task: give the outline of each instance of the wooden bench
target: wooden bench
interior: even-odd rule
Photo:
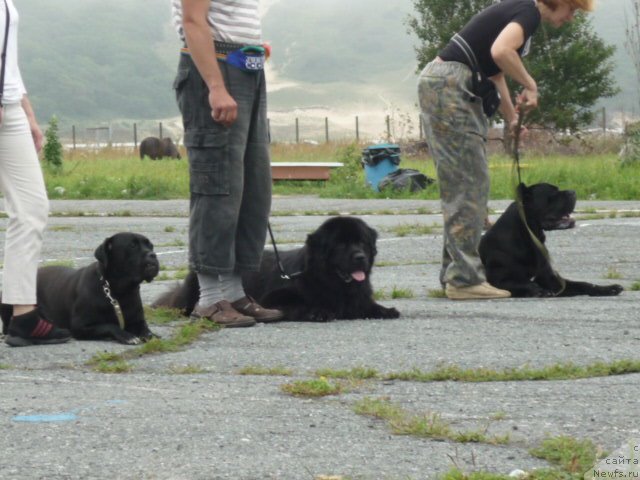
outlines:
[[[331,169],[343,166],[343,163],[337,162],[271,162],[272,180],[329,180]]]

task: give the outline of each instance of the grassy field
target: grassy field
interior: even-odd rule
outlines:
[[[62,171],[58,172],[44,168],[49,197],[53,199],[159,199],[188,198],[188,165],[186,160],[140,160],[135,152],[112,149],[105,149],[95,152],[67,152]],[[640,198],[640,165],[621,166],[615,154],[594,154],[578,156],[544,155],[524,154],[521,160],[523,181],[528,184],[544,181],[575,190],[579,199],[627,200]],[[274,184],[274,194],[316,194],[323,197],[342,198],[411,198],[438,199],[437,183],[420,192],[414,193],[385,191],[381,193],[374,192],[365,184],[364,171],[360,165],[361,146],[352,144],[336,145],[280,145],[272,145],[272,161],[341,162],[345,165],[334,171],[330,180],[326,182],[279,181]],[[490,159],[491,199],[507,199],[513,196],[514,175],[511,158],[494,154]],[[417,169],[435,179],[435,171],[432,160],[424,155],[411,156],[403,155],[400,167]]]

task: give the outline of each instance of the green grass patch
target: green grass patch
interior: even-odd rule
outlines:
[[[634,281],[630,287],[630,290],[635,291],[636,291],[640,290],[640,281]]]
[[[446,293],[444,289],[430,289],[432,290],[428,290],[427,295],[429,298],[438,298],[442,299],[443,298],[447,298]]]
[[[337,382],[331,382],[325,378],[322,377],[317,379],[295,381],[295,382],[285,384],[281,386],[282,391],[292,396],[301,397],[314,398],[332,395],[337,395],[343,392],[343,386]]]
[[[156,245],[156,247],[182,247],[186,245],[185,241],[181,239],[175,239],[172,241]]]
[[[621,360],[608,363],[598,362],[583,366],[567,363],[556,364],[540,368],[531,368],[527,367],[499,370],[482,368],[476,369],[463,369],[457,366],[444,366],[432,371],[424,371],[417,369],[406,372],[391,373],[384,376],[387,380],[395,380],[425,382],[444,381],[483,382],[514,381],[541,381],[579,379],[627,374],[640,372],[640,361],[634,360]]]
[[[374,293],[374,299],[377,300],[400,299],[407,299],[414,298],[414,294],[412,290],[408,289],[404,289],[398,288],[394,286],[390,292],[384,289],[376,290]]]
[[[74,199],[94,198],[99,199],[164,199],[189,197],[188,162],[169,159],[159,160],[140,159],[134,154],[106,150],[98,152],[67,152],[62,169],[58,171],[45,170],[45,180],[49,197],[53,199],[63,198]],[[576,189],[578,199],[619,200],[632,200],[640,198],[640,164],[621,166],[616,154],[567,156],[551,155],[529,155],[525,152],[523,160],[527,165],[523,180],[528,184],[544,181],[566,188]],[[362,146],[357,144],[331,144],[319,146],[275,144],[271,146],[272,161],[342,162],[344,166],[333,170],[329,181],[278,181],[274,183],[273,193],[282,195],[311,194],[327,198],[399,198],[440,199],[437,182],[416,193],[391,191],[375,192],[365,183],[365,173],[360,163]],[[513,180],[510,157],[502,155],[489,157],[491,173],[491,199],[513,199]],[[403,168],[414,168],[436,179],[433,161],[429,158],[404,156],[402,162]]]
[[[10,365],[6,364],[4,364],[0,363],[0,370],[7,370],[13,368]]]
[[[380,374],[375,369],[364,367],[355,367],[348,370],[320,369],[314,372],[316,376],[321,377],[336,379],[359,380],[377,379],[380,378]]]
[[[169,369],[169,373],[179,375],[189,375],[206,373],[208,371],[204,368],[197,365],[188,364],[190,365],[178,366],[174,366]]]
[[[192,343],[200,337],[203,333],[218,330],[221,328],[207,321],[200,320],[195,322],[190,322],[183,325],[168,339],[154,338],[139,346],[125,351],[121,353],[105,352],[97,354],[90,358],[86,363],[88,366],[92,366],[94,370],[106,373],[116,373],[107,371],[110,364],[115,368],[120,364],[126,364],[127,360],[135,359],[147,355],[179,351],[185,346]],[[130,368],[122,371],[130,371]]]
[[[603,458],[603,452],[598,450],[591,440],[586,439],[582,440],[575,439],[567,436],[559,436],[545,439],[540,446],[529,451],[534,457],[546,460],[550,463],[568,474],[572,474],[569,478],[578,480],[583,478],[582,476],[588,469],[592,468],[599,458]]]
[[[133,366],[123,360],[120,360],[112,362],[99,362],[93,366],[93,370],[100,373],[111,374],[128,373],[133,370]]]
[[[183,315],[181,314],[180,310],[171,308],[163,307],[157,307],[153,308],[149,306],[144,306],[145,317],[148,324],[159,325],[165,325],[171,323],[175,321],[184,319]]]
[[[246,366],[239,370],[237,374],[244,375],[269,376],[292,376],[294,372],[290,369],[282,366],[271,367],[251,366]]]
[[[168,233],[172,233],[176,231],[176,228],[172,226],[167,226],[164,228],[164,232]]]
[[[597,461],[605,456],[590,440],[580,440],[564,436],[546,438],[541,445],[529,451],[535,457],[548,461],[554,467],[531,470],[521,479],[526,480],[583,480],[585,472],[594,466]],[[456,468],[439,477],[438,480],[512,480],[510,476],[487,472],[475,472],[467,474]]]
[[[398,225],[388,229],[388,231],[394,234],[399,237],[403,237],[411,235],[413,236],[428,235],[443,231],[442,230],[442,227],[438,225],[430,225],[408,224]]]
[[[440,414],[431,413],[416,415],[408,412],[385,398],[377,399],[365,398],[354,405],[354,410],[357,414],[376,418],[385,421],[393,433],[397,435],[409,435],[419,437],[450,441],[458,443],[485,443],[495,445],[509,443],[509,435],[495,436],[487,435],[488,426],[481,430],[459,431],[454,430],[449,422],[443,420]]]
[[[614,266],[610,266],[607,271],[605,275],[605,278],[610,279],[621,279],[622,275]]]

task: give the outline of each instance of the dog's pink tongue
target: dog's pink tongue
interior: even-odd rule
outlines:
[[[360,282],[364,281],[366,277],[366,274],[362,271],[356,271],[351,273],[352,278],[357,281]]]

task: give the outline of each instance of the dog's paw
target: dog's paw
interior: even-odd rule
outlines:
[[[388,308],[380,306],[377,312],[375,312],[372,318],[391,319],[395,319],[400,317],[400,313],[397,309],[393,308]]]
[[[319,322],[329,322],[335,320],[335,315],[331,312],[324,310],[315,310],[309,312],[306,316],[306,321]]]
[[[154,333],[149,330],[147,330],[147,331],[139,335],[139,338],[145,343],[151,340],[156,338],[160,339],[162,337],[159,335]]]
[[[126,331],[122,330],[114,334],[116,340],[120,343],[127,345],[139,345],[143,343],[143,339],[142,341],[141,338]]]
[[[590,294],[590,296],[616,296],[620,294],[624,289],[621,285],[617,284],[610,285],[602,286],[597,286]]]

